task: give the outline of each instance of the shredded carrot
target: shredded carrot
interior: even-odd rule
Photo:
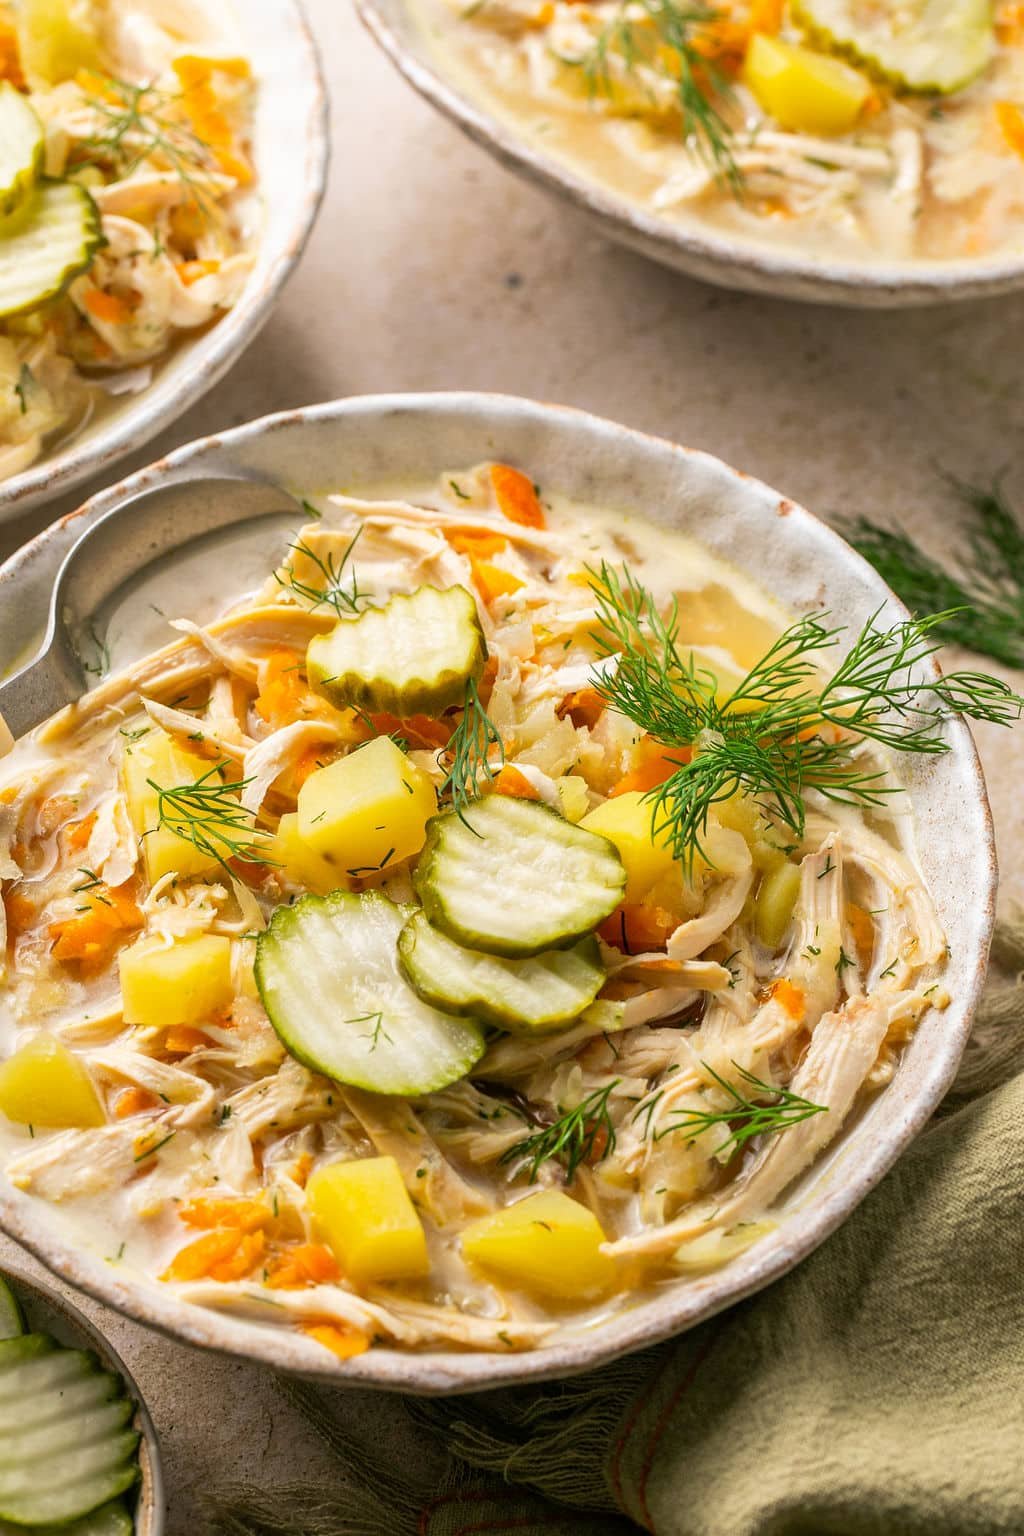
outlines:
[[[180,263],[176,268],[177,275],[184,285],[190,286],[204,277],[219,272],[221,263],[217,260],[190,260]]]
[[[189,1025],[177,1025],[169,1028],[164,1036],[163,1049],[169,1054],[188,1054],[193,1051],[213,1044],[211,1038],[201,1030]]]
[[[678,768],[691,760],[693,751],[689,748],[666,748],[646,737],[640,745],[638,764],[610,789],[609,798],[632,792],[646,792],[665,782]]]
[[[311,1153],[305,1152],[297,1158],[290,1171],[290,1176],[295,1183],[304,1189],[312,1168],[313,1159]]]
[[[574,726],[591,728],[595,725],[606,707],[605,702],[599,693],[592,687],[586,687],[568,694],[557,707],[556,713],[559,718],[569,717]]]
[[[499,597],[513,593],[525,585],[524,581],[490,562],[471,558],[471,564],[474,581],[485,603],[489,605]]]
[[[495,463],[491,466],[490,477],[499,508],[506,518],[519,525],[541,529],[546,528],[546,520],[535,486],[528,476],[508,465]]]
[[[258,667],[259,689],[254,706],[259,716],[275,729],[302,719],[336,719],[337,713],[329,703],[311,689],[303,673],[303,662],[301,656],[290,650],[281,649],[271,652]]]
[[[414,715],[407,718],[400,718],[389,713],[379,713],[370,717],[372,728],[377,735],[397,735],[416,748],[427,750],[447,745],[454,727],[445,721],[422,715]]]
[[[748,25],[751,33],[757,32],[771,34],[775,34],[781,29],[785,0],[752,0],[748,18]]]
[[[460,553],[479,559],[484,559],[507,548],[508,541],[504,534],[481,529],[445,530],[445,537],[453,549]]]
[[[339,1277],[339,1267],[330,1249],[320,1243],[306,1243],[287,1249],[272,1261],[268,1267],[267,1284],[274,1289],[294,1289],[312,1285],[334,1283]]]
[[[366,1351],[369,1347],[369,1340],[366,1335],[347,1325],[331,1322],[318,1324],[302,1324],[302,1332],[322,1345],[342,1360],[354,1357]]]
[[[117,294],[108,293],[97,287],[89,287],[85,293],[84,302],[91,315],[102,322],[114,325],[125,325],[131,321],[134,311],[130,302]]]
[[[92,812],[84,818],[67,826],[65,830],[65,847],[70,852],[79,852],[87,846],[97,819],[97,812]]]
[[[243,1232],[251,1232],[264,1228],[269,1224],[272,1214],[270,1206],[261,1200],[242,1198],[209,1198],[200,1196],[192,1199],[178,1210],[178,1217],[186,1224],[199,1229],[209,1230],[217,1228],[236,1229]]]
[[[796,1021],[802,1021],[806,1011],[806,999],[804,989],[789,982],[784,976],[773,981],[768,989],[770,997],[778,1001],[781,1007]]]
[[[156,1095],[140,1087],[135,1086],[124,1089],[117,1097],[114,1106],[115,1118],[124,1119],[156,1109],[160,1102]]]
[[[1020,106],[1008,101],[1002,100],[995,103],[995,112],[998,125],[1007,144],[1017,154],[1024,157],[1024,111]]]
[[[20,90],[25,88],[26,82],[22,71],[16,29],[5,21],[0,26],[0,77],[8,81],[16,88]]]
[[[221,61],[185,54],[174,61],[173,67],[182,86],[181,105],[196,135],[211,152],[222,170],[242,184],[249,184],[253,178],[252,166],[235,149],[230,123],[219,105],[212,79],[214,71],[221,68]]]
[[[540,802],[542,795],[523,773],[512,765],[508,764],[501,768],[494,781],[493,788],[496,793],[510,797]]]
[[[598,933],[606,942],[627,954],[663,949],[670,935],[678,925],[678,918],[668,911],[655,905],[637,904],[623,904],[599,926]]]
[[[262,1256],[265,1248],[265,1239],[262,1231],[246,1232],[240,1228],[211,1230],[178,1251],[171,1264],[161,1277],[165,1281],[184,1282],[207,1278],[223,1283],[241,1279],[250,1273]]]
[[[858,960],[862,968],[866,970],[870,966],[875,946],[875,929],[870,914],[856,903],[848,902],[845,907],[846,922],[853,936]]]
[[[88,910],[72,917],[49,925],[47,934],[54,942],[52,953],[59,962],[78,962],[85,973],[90,974],[104,965],[121,938],[145,925],[142,914],[125,886],[117,888],[99,886],[83,894]]]

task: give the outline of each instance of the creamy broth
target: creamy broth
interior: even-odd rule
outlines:
[[[585,5],[572,0],[490,0],[464,7],[449,0],[416,0],[418,14],[442,67],[467,92],[516,129],[540,153],[554,157],[668,222],[730,238],[856,264],[960,261],[1014,255],[1024,250],[1024,36],[1017,6],[1000,6],[990,61],[977,77],[951,94],[910,94],[863,70],[864,104],[845,131],[823,132],[779,122],[748,86],[742,59],[762,26],[784,43],[806,47],[807,35],[784,7],[738,1],[714,8],[703,38],[696,27],[696,47],[713,57],[725,90],[711,95],[727,133],[741,189],[716,171],[698,136],[685,143],[670,55],[658,68],[625,63],[613,42],[597,75],[590,68],[596,43],[629,16],[643,39],[644,7],[607,0]]]
[[[321,517],[293,535],[254,526],[231,537],[235,592],[223,591],[224,560],[190,558],[141,581],[107,616],[116,667],[81,703],[22,740],[0,765],[0,849],[7,945],[0,999],[0,1155],[7,1178],[114,1268],[160,1280],[185,1300],[297,1331],[344,1358],[372,1346],[534,1349],[671,1281],[724,1263],[774,1227],[776,1199],[893,1074],[902,1044],[928,1006],[941,1005],[945,944],[914,862],[907,815],[881,818],[810,796],[799,836],[751,798],[733,794],[709,816],[704,854],[688,870],[660,845],[647,809],[638,822],[659,870],[644,885],[624,840],[625,893],[586,943],[599,955],[599,998],[553,1030],[486,1027],[473,1063],[443,1087],[395,1096],[303,1065],[254,960],[298,897],[325,890],[309,857],[283,838],[308,783],[394,734],[402,769],[457,831],[448,784],[459,707],[429,716],[340,707],[314,668],[314,642],[396,595],[460,587],[473,594],[489,660],[478,688],[505,754],[477,770],[478,805],[550,806],[560,814],[543,823],[608,850],[586,824],[665,776],[662,748],[600,698],[599,570],[628,571],[664,617],[678,603],[677,649],[723,689],[761,658],[790,620],[772,598],[697,543],[616,510],[580,505],[498,465],[445,474],[437,484],[378,486],[318,501]],[[249,855],[197,869],[197,843],[138,809],[136,757],[153,763],[161,742],[227,789],[237,817],[252,784]],[[414,1274],[365,1273],[312,1193],[334,1169],[388,1163],[425,1258]],[[228,989],[197,1012],[172,985],[140,1012],[124,978],[140,944],[171,955],[204,938],[226,946]],[[374,901],[411,922],[420,846],[397,858],[394,829],[378,827],[391,848],[338,875],[352,923]],[[535,1227],[525,1271],[497,1268],[476,1250],[480,1226],[541,1198],[556,1205]],[[399,1032],[386,1003],[339,1006],[340,1027],[372,1078]],[[791,1104],[794,1123],[730,1150],[730,1083],[760,1102]],[[537,1135],[581,1106],[582,1157],[538,1156]],[[578,1285],[531,1273],[537,1243],[553,1234]],[[155,654],[154,607],[203,623]],[[66,1054],[13,1084],[10,1070],[49,1042]],[[336,592],[358,594],[346,618],[314,594],[325,569]],[[781,922],[769,913],[769,883],[791,883]],[[572,1239],[560,1227],[566,1212],[592,1225]]]

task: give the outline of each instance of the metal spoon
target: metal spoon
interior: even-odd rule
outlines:
[[[209,533],[243,521],[274,514],[303,516],[301,507],[294,498],[271,483],[236,477],[187,479],[160,486],[122,501],[85,529],[64,558],[52,590],[46,636],[38,656],[0,687],[0,756],[10,749],[13,741],[80,696],[87,686],[79,647],[104,604],[148,565]]]

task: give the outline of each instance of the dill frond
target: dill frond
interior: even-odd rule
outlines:
[[[574,1108],[565,1112],[551,1125],[530,1135],[506,1150],[499,1159],[499,1164],[524,1161],[530,1164],[529,1183],[535,1182],[540,1168],[545,1161],[556,1159],[564,1164],[567,1182],[571,1183],[581,1163],[601,1162],[613,1152],[616,1144],[616,1134],[608,1106],[610,1095],[621,1080],[615,1079],[589,1095]]]
[[[862,516],[842,527],[845,537],[872,565],[913,613],[949,611],[941,629],[943,639],[1015,667],[1024,667],[1024,529],[1015,515],[998,480],[986,488],[949,478],[954,490],[973,514],[968,535],[968,553],[957,576],[920,549],[903,530],[885,528]]]
[[[239,802],[238,795],[250,780],[225,782],[220,774],[232,765],[225,761],[216,764],[191,784],[167,788],[147,779],[148,786],[156,792],[158,825],[191,844],[203,854],[216,860],[231,875],[228,860],[269,865],[273,862],[266,856],[267,836],[254,827],[252,817]]]
[[[594,636],[604,656],[616,656],[616,669],[592,676],[591,683],[608,706],[625,715],[659,743],[693,752],[664,783],[649,792],[655,826],[689,869],[698,850],[713,806],[741,791],[765,803],[798,836],[803,836],[805,795],[810,789],[838,802],[878,807],[898,789],[874,763],[862,761],[860,747],[866,739],[896,751],[941,755],[949,749],[940,727],[951,715],[1005,724],[1019,718],[1024,701],[1000,680],[970,670],[936,675],[928,664],[940,643],[934,634],[950,617],[941,613],[885,628],[872,616],[830,677],[821,672],[821,656],[838,646],[844,627],[828,625],[826,613],[805,616],[786,629],[725,700],[718,698],[718,679],[680,649],[678,604],[663,617],[649,592],[626,570],[621,576],[606,563],[590,574],[601,630]]]
[[[684,142],[693,146],[721,184],[728,184],[737,195],[742,188],[742,176],[732,153],[733,129],[715,103],[731,96],[731,83],[700,44],[701,31],[718,20],[721,13],[697,0],[621,0],[617,12],[598,34],[593,46],[582,58],[564,61],[581,67],[591,93],[614,97],[615,87],[610,60],[614,55],[628,74],[635,75],[642,65],[674,81]]]
[[[750,1097],[720,1075],[705,1062],[700,1064],[728,1096],[730,1103],[723,1109],[707,1111],[689,1108],[678,1111],[678,1118],[656,1129],[651,1139],[657,1142],[670,1135],[685,1133],[691,1140],[714,1126],[727,1126],[731,1134],[715,1151],[719,1156],[727,1151],[732,1155],[755,1137],[780,1134],[814,1115],[828,1112],[828,1106],[818,1105],[788,1090],[766,1083],[741,1067],[734,1060],[733,1065],[740,1077],[755,1093]],[[651,1118],[649,1114],[645,1134],[650,1134]]]
[[[275,572],[275,578],[279,585],[301,597],[314,609],[323,606],[329,607],[341,618],[360,613],[360,603],[367,602],[367,594],[359,589],[357,574],[353,568],[347,586],[343,578],[351,555],[362,531],[361,527],[356,531],[338,561],[332,552],[324,559],[301,539],[288,547],[295,553],[301,555],[311,562],[320,575],[323,585],[299,580],[295,575],[293,565],[286,565],[282,572]]]
[[[97,77],[97,89],[86,91],[86,101],[102,123],[96,132],[73,148],[74,165],[95,165],[111,171],[118,180],[128,178],[150,157],[178,176],[198,210],[208,210],[208,197],[201,180],[219,169],[210,146],[193,131],[177,106],[178,96],[146,84],[138,84],[105,75]]]
[[[500,734],[488,715],[479,695],[475,679],[470,678],[466,685],[462,715],[445,749],[448,768],[440,793],[450,795],[452,807],[462,819],[471,803],[479,796],[482,778],[490,783],[504,762],[504,749]],[[491,754],[496,748],[497,762],[492,761]]]

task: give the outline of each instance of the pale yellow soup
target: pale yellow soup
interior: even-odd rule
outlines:
[[[114,669],[75,707],[23,739],[0,765],[0,868],[7,941],[0,993],[0,1157],[7,1180],[39,1207],[39,1220],[107,1261],[115,1275],[150,1277],[191,1305],[246,1316],[346,1358],[376,1346],[516,1351],[538,1348],[663,1285],[726,1263],[777,1225],[779,1198],[894,1072],[903,1043],[926,1008],[940,1003],[945,945],[914,860],[908,806],[887,819],[809,799],[803,836],[785,835],[768,809],[737,795],[710,817],[704,856],[688,871],[657,843],[635,791],[661,750],[623,714],[603,706],[591,683],[602,647],[592,582],[603,560],[643,584],[663,615],[678,602],[678,644],[726,688],[772,644],[790,617],[751,581],[694,542],[620,511],[579,505],[520,476],[518,511],[487,464],[453,470],[437,482],[321,498],[321,517],[288,539],[245,532],[216,560],[190,560],[143,583],[108,621]],[[358,587],[360,611],[426,585],[473,593],[489,656],[480,691],[505,753],[478,791],[543,802],[575,826],[634,805],[630,836],[616,829],[631,886],[592,941],[603,972],[596,1002],[551,1032],[488,1029],[482,1056],[446,1088],[401,1097],[332,1079],[295,1057],[271,1022],[254,973],[254,952],[276,911],[338,885],[353,902],[416,904],[417,849],[354,871],[343,847],[331,869],[295,844],[295,807],[303,786],[388,734],[410,780],[448,815],[446,741],[462,710],[404,720],[337,707],[308,684],[308,643],[351,620],[315,595],[324,566]],[[250,808],[257,856],[214,866],[138,804],[138,785],[174,752],[179,785],[212,771]],[[728,1147],[729,1083],[750,1091],[770,1101],[785,1090],[817,1105],[815,1117],[737,1149]],[[216,972],[151,988],[142,1010],[127,981],[139,944],[175,963],[197,943],[216,956]],[[574,1167],[525,1143],[597,1095],[602,1125]],[[340,1227],[313,1192],[355,1168],[386,1180]],[[391,1250],[367,1269],[353,1227],[393,1219],[404,1231],[402,1264]],[[340,1004],[338,1021],[371,1073],[382,1036]],[[765,939],[768,876],[789,883],[788,906]],[[479,1236],[513,1217],[520,1227],[500,1264]],[[368,829],[390,841],[387,807],[376,806]],[[166,619],[178,611],[189,624],[176,636]]]

